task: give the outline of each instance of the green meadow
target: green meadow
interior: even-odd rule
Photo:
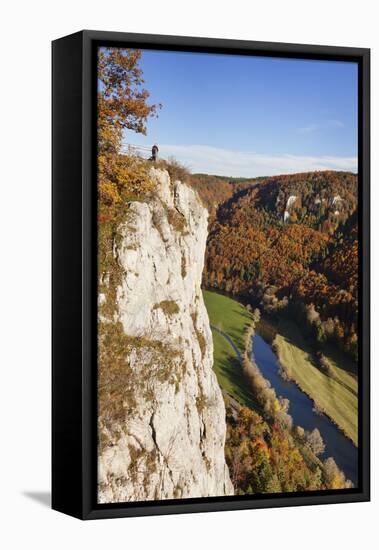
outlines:
[[[203,293],[206,306],[212,327],[214,350],[214,368],[220,387],[234,398],[242,405],[252,408],[257,406],[251,393],[248,382],[245,377],[238,355],[236,351],[228,340],[219,332],[215,328],[222,332],[230,338],[241,354],[244,352],[244,332],[251,322],[252,318],[246,308],[231,298],[209,291],[204,291]]]
[[[323,352],[330,366],[330,370],[328,374],[320,370],[312,351],[302,336],[296,325],[288,321],[280,321],[274,343],[280,363],[284,366],[298,386],[313,399],[319,409],[325,412],[344,432],[356,445],[358,438],[358,383],[353,362],[343,355],[326,347]]]

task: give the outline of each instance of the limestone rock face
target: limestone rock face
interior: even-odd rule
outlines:
[[[125,414],[111,430],[104,417],[99,416],[99,432],[108,442],[99,449],[98,468],[98,500],[102,503],[231,495],[233,490],[224,456],[226,430],[224,401],[213,370],[213,345],[209,321],[200,286],[201,282],[207,233],[207,212],[192,189],[178,181],[173,183],[166,171],[151,168],[151,176],[154,181],[154,195],[144,202],[130,202],[123,224],[119,226],[113,250],[121,272],[120,282],[115,290],[116,306],[111,318],[103,317],[100,310],[99,323],[115,323],[130,340],[125,359],[128,365],[133,393],[133,406],[125,399]],[[106,299],[102,294],[98,302],[103,304]]]

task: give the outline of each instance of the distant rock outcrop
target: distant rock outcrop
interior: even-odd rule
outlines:
[[[114,238],[113,253],[120,270],[120,278],[116,288],[112,289],[116,306],[111,316],[99,310],[99,324],[118,327],[128,344],[125,348],[125,361],[130,372],[128,395],[132,392],[132,398],[125,397],[124,413],[111,425],[103,410],[99,417],[99,437],[107,442],[100,446],[98,462],[99,503],[230,495],[233,490],[224,456],[226,430],[224,401],[213,369],[213,348],[211,330],[200,287],[201,283],[207,234],[207,212],[194,191],[179,181],[171,182],[167,171],[151,168],[151,176],[154,181],[154,195],[142,202],[131,202]],[[106,304],[107,296],[103,294],[98,298],[101,305]],[[106,274],[101,274],[103,280],[107,280]]]
[[[285,222],[290,218],[290,214],[289,211],[294,204],[295,204],[297,200],[297,196],[296,195],[292,195],[288,197],[285,210],[284,212],[283,221]]]

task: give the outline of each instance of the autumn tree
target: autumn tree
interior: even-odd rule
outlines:
[[[306,440],[313,453],[317,456],[323,453],[325,449],[325,445],[323,441],[322,437],[318,429],[316,428],[311,432],[307,432],[306,436]]]
[[[98,143],[100,151],[106,151],[119,152],[123,130],[128,129],[139,133],[146,134],[146,124],[149,117],[155,116],[162,105],[148,104],[149,92],[142,87],[144,83],[142,70],[139,65],[142,53],[139,49],[100,48],[98,62]]]
[[[332,489],[340,489],[349,488],[353,486],[350,480],[346,480],[344,473],[339,469],[335,461],[332,457],[330,457],[324,461],[324,465],[323,474],[325,483],[327,488]]]
[[[145,197],[152,188],[153,184],[144,160],[134,155],[124,155],[121,149],[124,132],[128,131],[146,134],[148,118],[156,116],[161,106],[149,103],[149,93],[144,87],[143,73],[140,64],[142,52],[136,49],[100,48],[98,55],[97,135],[98,153],[97,159],[98,195],[98,257],[99,283],[101,291],[116,287],[119,270],[113,254],[114,238],[117,225],[125,219],[128,201]],[[107,303],[110,308],[114,307],[116,297],[107,295]],[[107,273],[107,284],[103,277]]]
[[[144,87],[143,73],[139,64],[142,53],[138,49],[100,48],[98,59],[98,106],[97,127],[98,149],[98,181],[100,206],[104,204],[109,206],[120,203],[123,191],[127,190],[135,194],[146,189],[148,185],[148,179],[142,165],[138,163],[136,158],[129,158],[120,154],[124,131],[129,130],[139,133],[146,134],[146,126],[148,118],[156,116],[162,105],[150,104],[148,100],[150,94]]]

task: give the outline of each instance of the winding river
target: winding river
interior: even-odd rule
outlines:
[[[358,458],[358,450],[350,440],[325,416],[314,411],[314,405],[312,400],[298,388],[296,384],[290,381],[286,381],[279,375],[279,367],[277,358],[271,347],[257,331],[253,338],[253,355],[256,363],[262,374],[271,384],[278,396],[288,399],[290,403],[289,412],[293,419],[295,425],[301,426],[308,431],[318,428],[325,444],[325,452],[320,456],[321,460],[332,456],[348,478],[357,486]]]

